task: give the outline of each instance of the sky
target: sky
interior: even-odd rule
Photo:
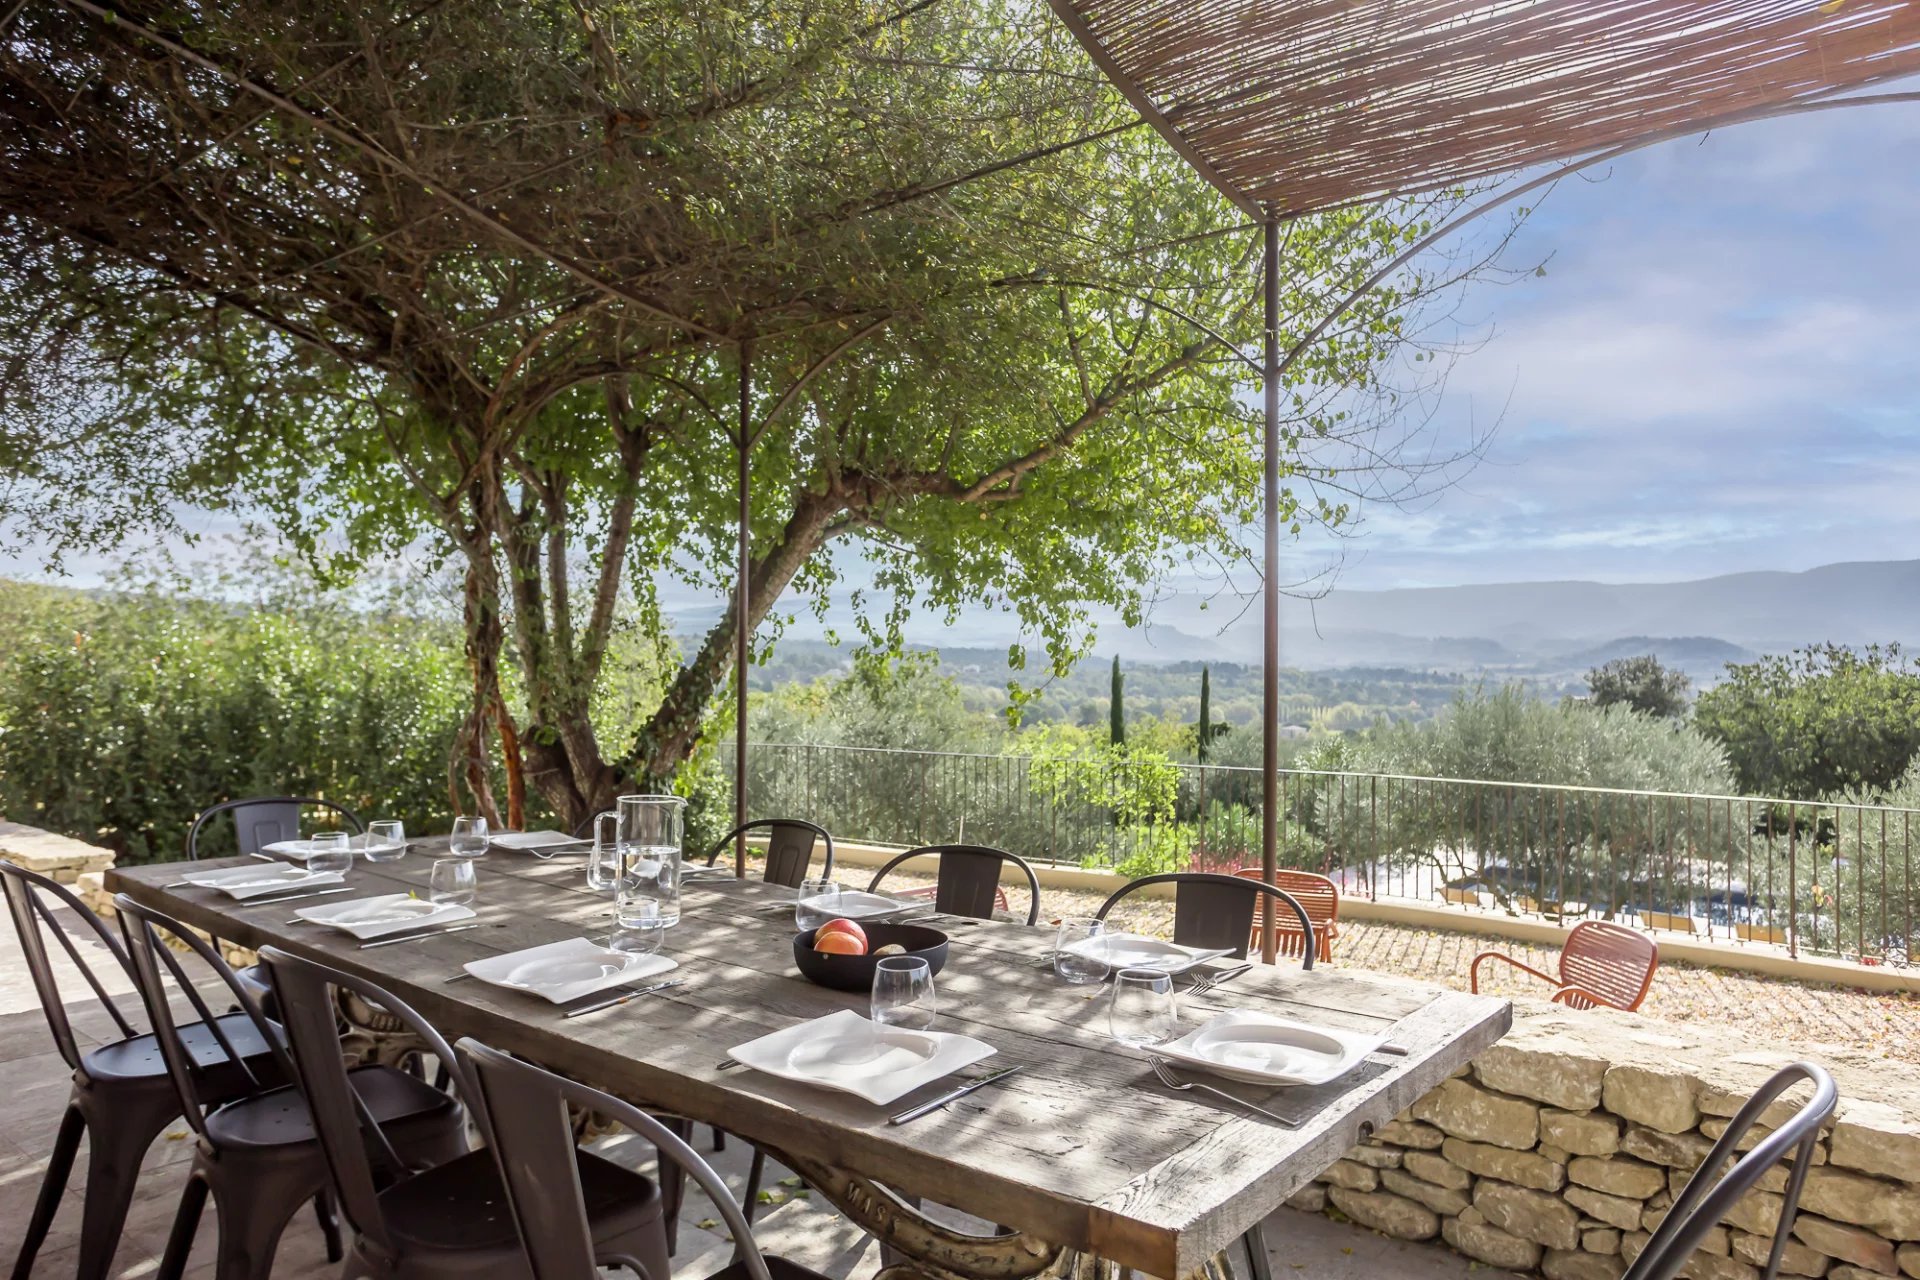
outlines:
[[[1861,108],[1769,121],[1664,144],[1560,185],[1526,221],[1503,262],[1546,271],[1468,290],[1459,312],[1477,345],[1454,365],[1437,421],[1442,433],[1498,424],[1479,465],[1457,483],[1410,508],[1370,507],[1354,539],[1307,541],[1288,549],[1291,576],[1306,579],[1335,564],[1334,591],[1543,579],[1670,581],[1752,569],[1798,570],[1842,560],[1920,558],[1920,260],[1913,233],[1920,216],[1920,104]],[[1155,615],[1162,623],[1211,632],[1225,612],[1218,604],[1203,623],[1191,608],[1203,589],[1180,582]],[[222,517],[187,512],[188,527],[217,534],[233,527]],[[75,583],[97,581],[104,563],[87,558],[70,565]],[[693,622],[719,602],[673,598]],[[970,641],[1002,624],[981,617],[963,629]],[[35,565],[20,562],[0,572],[30,573]]]

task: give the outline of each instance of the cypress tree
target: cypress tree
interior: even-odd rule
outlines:
[[[1125,745],[1125,721],[1123,699],[1123,678],[1117,653],[1112,663],[1110,706],[1110,743],[1114,746]]]
[[[1196,757],[1198,762],[1203,764],[1207,761],[1212,734],[1210,710],[1210,680],[1208,667],[1203,666],[1200,691],[1199,714],[1196,741]]]

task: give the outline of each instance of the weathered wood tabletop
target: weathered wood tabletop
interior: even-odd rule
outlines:
[[[974,1035],[999,1049],[983,1068],[1022,1064],[1023,1072],[952,1107],[894,1128],[886,1116],[954,1084],[934,1083],[888,1106],[739,1068],[717,1070],[733,1045],[840,1008],[865,1009],[866,998],[816,987],[798,976],[791,954],[792,916],[768,910],[792,894],[754,881],[692,881],[683,890],[683,915],[665,945],[686,985],[568,1021],[544,1000],[472,980],[447,983],[465,961],[573,936],[605,934],[611,904],[586,888],[579,854],[545,860],[497,849],[479,862],[478,928],[374,950],[335,930],[288,922],[299,903],[248,906],[207,888],[163,888],[181,875],[180,863],[111,870],[108,887],[243,946],[272,945],[327,961],[392,989],[450,1037],[469,1035],[661,1110],[716,1124],[778,1152],[849,1172],[1154,1276],[1185,1277],[1324,1170],[1368,1130],[1387,1121],[1503,1035],[1511,1020],[1507,1002],[1355,972],[1264,967],[1179,1006],[1183,1028],[1234,1006],[1387,1035],[1411,1050],[1404,1058],[1374,1058],[1335,1084],[1311,1090],[1225,1086],[1282,1114],[1311,1116],[1292,1130],[1197,1095],[1172,1093],[1155,1080],[1144,1057],[1107,1038],[1107,986],[1068,986],[1047,968],[1053,932],[1009,923],[938,921],[952,938],[950,963],[938,978],[939,1028]],[[425,889],[432,858],[420,843],[400,862],[356,865],[347,882],[360,895]]]

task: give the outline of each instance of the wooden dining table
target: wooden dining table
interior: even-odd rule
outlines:
[[[1051,971],[1052,929],[940,916],[927,922],[950,934],[950,960],[937,978],[938,1029],[976,1036],[999,1051],[970,1073],[1019,1063],[1023,1070],[943,1109],[894,1127],[888,1116],[954,1085],[949,1078],[886,1105],[742,1067],[721,1068],[734,1047],[797,1022],[867,1005],[867,997],[818,987],[798,975],[793,956],[792,891],[749,879],[689,879],[664,946],[684,984],[574,1019],[539,997],[458,976],[465,962],[571,937],[605,937],[611,924],[610,899],[588,889],[580,853],[543,859],[497,848],[478,861],[477,928],[374,949],[326,926],[291,922],[295,908],[390,892],[426,893],[431,862],[443,843],[423,841],[399,862],[356,862],[346,881],[354,893],[281,904],[245,904],[210,888],[178,887],[180,863],[112,869],[108,888],[244,947],[276,946],[368,978],[406,1002],[448,1037],[471,1036],[617,1094],[645,1108],[719,1126],[762,1147],[923,1275],[979,1280],[1106,1274],[1118,1266],[1173,1280],[1222,1271],[1234,1242],[1353,1147],[1500,1038],[1511,1024],[1508,1002],[1353,970],[1263,966],[1178,1005],[1183,1031],[1226,1009],[1254,1010],[1326,1026],[1382,1033],[1405,1054],[1374,1056],[1327,1086],[1271,1089],[1187,1074],[1292,1119],[1292,1129],[1213,1098],[1164,1087],[1143,1054],[1109,1038],[1107,984],[1068,985]],[[413,1048],[375,1010],[349,1011],[348,1050],[388,1061]],[[959,1231],[919,1211],[923,1199],[1002,1226],[996,1235]]]

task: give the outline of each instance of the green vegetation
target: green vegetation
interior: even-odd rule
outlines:
[[[1668,669],[1652,653],[1610,660],[1588,670],[1587,679],[1592,702],[1599,707],[1622,705],[1649,715],[1674,719],[1683,718],[1687,713],[1691,690],[1691,680],[1684,672]]]

